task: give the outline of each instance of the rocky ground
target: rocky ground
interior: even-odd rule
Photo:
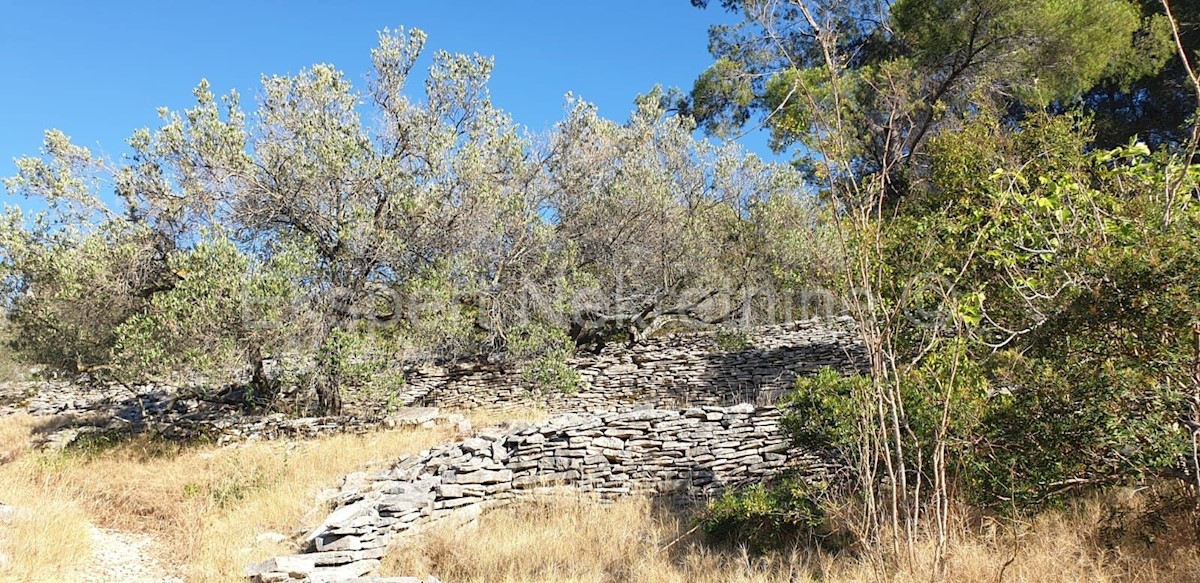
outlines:
[[[131,388],[82,382],[48,381],[0,382],[0,417],[20,412],[46,419],[38,433],[38,448],[59,449],[89,439],[101,439],[148,431],[162,438],[184,441],[209,441],[220,445],[242,441],[287,438],[308,438],[338,433],[359,433],[385,428],[433,423],[438,417],[437,409],[389,406],[367,401],[348,404],[346,414],[337,418],[291,415],[248,410],[243,406],[215,395],[202,395],[188,389],[162,385],[148,385]],[[469,429],[463,417],[452,415],[439,419]]]
[[[155,542],[149,536],[120,532],[93,527],[89,528],[93,549],[93,559],[87,563],[91,566],[74,579],[73,583],[110,583],[119,581],[126,583],[183,583],[181,578],[167,574],[166,570],[155,557],[161,556],[155,547]]]
[[[66,579],[66,583],[182,583],[182,579],[173,575],[156,559],[161,553],[153,539],[144,535],[125,533],[89,526],[89,533],[93,555],[87,560],[80,562],[87,566],[79,570],[73,577]],[[14,518],[26,514],[28,510],[0,502],[0,540],[5,536],[4,524]],[[0,553],[0,572],[10,559]]]
[[[401,407],[388,408],[368,403],[353,403],[350,414],[336,418],[287,416],[281,413],[262,414],[218,399],[203,399],[177,387],[165,386],[118,387],[81,382],[51,381],[0,382],[0,417],[21,413],[31,415],[40,421],[32,446],[41,449],[59,449],[86,444],[88,439],[109,439],[148,431],[167,439],[198,440],[230,445],[254,440],[305,438],[344,432],[363,432],[407,426],[451,425],[464,432],[470,431],[470,423],[460,414],[443,415],[435,408]],[[94,554],[69,583],[177,583],[183,581],[172,566],[159,561],[164,555],[150,536],[88,526]],[[0,491],[0,539],[4,536],[4,521],[26,510],[5,504]],[[0,553],[0,570],[9,559]],[[0,465],[10,461],[0,457]]]

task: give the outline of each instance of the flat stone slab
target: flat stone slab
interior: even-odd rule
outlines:
[[[417,426],[436,420],[439,416],[440,412],[437,407],[403,407],[386,417],[383,424],[389,428]]]
[[[288,575],[294,578],[300,578],[306,576],[316,568],[316,559],[310,554],[301,554],[276,557],[263,562],[247,566],[244,571],[245,576],[261,579],[266,578],[275,579],[269,575],[276,572]]]

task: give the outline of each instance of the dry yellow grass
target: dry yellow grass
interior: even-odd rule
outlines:
[[[340,477],[377,461],[385,462],[448,440],[451,436],[444,430],[415,430],[332,437],[304,442],[255,443],[226,448],[204,447],[185,448],[140,439],[95,453],[45,454],[19,451],[17,460],[0,466],[0,489],[7,503],[32,509],[43,503],[69,512],[77,508],[77,520],[63,520],[61,530],[70,530],[87,541],[86,522],[122,531],[149,534],[160,542],[169,556],[159,558],[164,565],[174,565],[188,581],[243,581],[241,570],[247,563],[294,551],[285,544],[257,538],[266,531],[292,535],[297,528],[323,518],[325,509],[313,507],[319,489],[336,485]],[[43,565],[42,579],[52,579],[52,570],[69,568],[63,560],[32,555],[37,547],[57,546],[67,533],[32,532],[29,549],[12,548],[13,565],[23,562]],[[11,417],[0,419],[0,434],[10,438],[25,431],[25,442],[34,426],[27,418]],[[29,497],[11,496],[8,492],[27,492]]]
[[[5,489],[4,498],[21,509],[6,518],[0,519],[0,553],[4,558],[0,565],[0,581],[31,582],[63,580],[78,567],[87,564],[92,552],[91,541],[86,513],[65,493],[58,491],[36,491],[20,488],[11,488],[10,484],[0,482]]]
[[[629,581],[654,583],[781,582],[796,580],[798,562],[752,560],[743,553],[720,554],[689,541],[661,550],[691,528],[685,519],[660,510],[648,499],[638,497],[607,504],[581,495],[564,499],[522,503],[488,512],[472,527],[455,529],[435,527],[404,541],[385,559],[384,575],[435,575],[447,582],[540,583]]]
[[[472,427],[479,428],[500,425],[505,425],[520,422],[538,423],[547,419],[551,416],[544,408],[529,406],[519,406],[498,410],[482,408],[459,411],[471,421]]]
[[[763,583],[804,581],[855,582],[1002,581],[1011,583],[1056,582],[1200,582],[1200,540],[1196,512],[1189,507],[1168,515],[1155,529],[1131,523],[1123,536],[1102,536],[1108,510],[1119,506],[1135,516],[1150,498],[1144,494],[1119,493],[1086,501],[1072,510],[1048,512],[1028,523],[1001,525],[960,510],[949,543],[943,577],[932,577],[933,543],[921,542],[912,556],[900,560],[875,550],[839,556],[799,549],[756,558],[741,550],[708,547],[693,529],[694,519],[637,497],[607,504],[582,495],[516,504],[491,511],[469,528],[438,527],[402,540],[385,561],[385,574],[423,576],[432,573],[448,583],[744,582]],[[0,581],[55,581],[89,555],[88,524],[152,536],[164,550],[160,561],[191,582],[238,581],[244,564],[295,550],[289,543],[258,539],[267,531],[289,535],[322,519],[326,510],[313,503],[320,488],[334,486],[344,474],[451,439],[447,431],[404,431],[296,442],[253,443],[235,447],[181,447],[142,439],[89,453],[47,454],[30,451],[26,443],[48,420],[12,415],[0,421],[0,464],[0,501],[29,510],[0,524],[0,550],[9,560],[0,570]]]
[[[85,562],[92,552],[86,512],[68,490],[9,471],[5,461],[17,459],[27,450],[29,433],[38,425],[35,419],[25,415],[16,415],[0,421],[0,502],[12,507],[0,517],[0,581],[26,582],[61,580],[76,567]]]
[[[384,562],[387,575],[436,575],[447,581],[472,583],[629,582],[791,582],[800,581],[922,583],[933,581],[1034,583],[1135,582],[1200,582],[1200,551],[1194,525],[1170,524],[1152,545],[1132,539],[1105,547],[1100,532],[1104,510],[1114,503],[1111,499],[1088,501],[1074,510],[1048,512],[1031,523],[1005,526],[960,525],[950,541],[943,575],[935,577],[933,541],[919,543],[913,556],[898,560],[876,551],[838,555],[799,549],[754,558],[741,549],[716,549],[703,545],[698,534],[688,532],[693,522],[642,499],[630,499],[608,504],[581,499],[521,503],[485,514],[471,529],[434,528],[402,542]]]
[[[17,414],[0,419],[0,465],[15,459],[27,451],[30,445],[29,440],[30,436],[40,424],[40,421],[26,414]]]

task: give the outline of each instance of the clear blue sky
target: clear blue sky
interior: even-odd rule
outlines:
[[[77,143],[116,156],[124,151],[124,140],[134,128],[157,126],[156,107],[179,109],[190,106],[191,91],[201,78],[207,78],[219,94],[237,88],[249,110],[262,74],[293,74],[314,63],[333,63],[358,84],[364,80],[378,31],[386,27],[423,28],[429,35],[424,61],[436,50],[491,55],[497,61],[491,88],[493,101],[534,132],[545,130],[564,115],[563,96],[568,90],[598,105],[603,116],[624,120],[635,96],[658,84],[689,88],[696,75],[712,62],[707,52],[707,26],[735,17],[718,9],[698,10],[686,0],[537,1],[533,0],[439,2],[418,0],[318,2],[310,0],[229,2],[0,0],[0,176],[14,174],[14,157],[36,154],[44,128],[60,128]]]

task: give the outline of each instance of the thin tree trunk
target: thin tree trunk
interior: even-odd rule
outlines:
[[[343,322],[335,322],[325,333],[318,351],[318,356],[314,373],[314,387],[318,401],[318,411],[324,415],[341,415],[343,411],[343,402],[341,391],[343,382],[339,370],[342,366],[342,360],[348,356],[340,353],[340,349],[331,345],[336,335],[345,329]]]
[[[249,391],[247,400],[257,405],[268,406],[274,402],[279,392],[279,385],[277,381],[268,377],[265,370],[265,357],[262,352],[262,346],[256,343],[250,349],[249,356],[251,371],[251,377],[249,381]]]
[[[341,392],[340,383],[335,375],[326,370],[320,370],[317,374],[317,378],[315,388],[318,399],[318,408],[321,413],[325,415],[341,415],[343,411],[343,402]]]

